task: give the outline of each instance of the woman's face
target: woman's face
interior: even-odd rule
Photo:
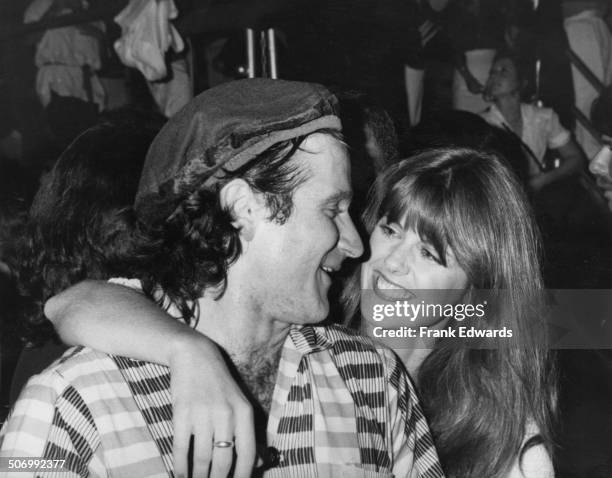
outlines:
[[[401,224],[390,223],[383,217],[376,225],[370,237],[371,257],[361,267],[361,308],[363,317],[369,321],[368,313],[375,304],[394,304],[398,301],[416,304],[456,304],[462,299],[469,285],[467,275],[457,262],[452,250],[447,250],[445,266],[433,245],[421,239],[414,230],[405,230]],[[394,319],[392,326],[430,326],[439,322],[441,317],[420,317],[408,324]],[[391,326],[389,322],[376,325]]]
[[[494,99],[500,96],[514,94],[520,90],[520,82],[518,76],[518,72],[514,63],[510,58],[501,58],[494,62],[491,68],[485,89],[485,96]]]

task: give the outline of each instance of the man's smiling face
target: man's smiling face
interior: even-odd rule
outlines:
[[[325,319],[329,312],[328,291],[331,284],[330,274],[339,269],[344,259],[348,257],[359,257],[363,251],[363,246],[348,212],[352,194],[350,182],[350,164],[345,146],[329,134],[315,133],[307,138],[291,160],[306,171],[309,178],[294,191],[292,213],[284,224],[278,224],[273,220],[261,221],[245,253],[249,258],[249,299],[263,318],[274,319],[289,323],[316,323]]]

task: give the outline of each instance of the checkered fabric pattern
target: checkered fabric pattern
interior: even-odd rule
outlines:
[[[280,464],[266,472],[265,477],[388,477],[431,478],[443,476],[431,436],[411,383],[392,351],[376,349],[370,341],[340,327],[293,327],[283,349],[267,428],[268,444],[280,450]],[[28,383],[0,434],[0,456],[40,456],[65,459],[72,476],[106,476],[131,477],[172,476],[172,417],[169,370],[163,366],[120,357],[113,357],[88,349],[76,348]]]

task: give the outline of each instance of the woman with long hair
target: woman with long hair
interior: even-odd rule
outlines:
[[[487,314],[483,320],[470,320],[470,327],[493,334],[504,327],[512,331],[516,341],[493,349],[485,338],[471,338],[459,343],[437,338],[435,333],[413,342],[397,337],[382,342],[395,349],[417,381],[447,477],[463,477],[546,477],[554,475],[549,454],[552,448],[552,419],[555,408],[555,375],[540,322],[544,315],[538,236],[529,206],[519,183],[497,155],[466,148],[443,148],[424,152],[389,167],[376,182],[364,219],[370,235],[370,255],[347,286],[344,296],[348,319],[366,334],[376,336],[370,312],[374,305],[392,305],[400,300],[413,304],[450,304],[455,311],[487,301]],[[168,320],[164,312],[142,295],[109,284],[85,283],[47,302],[46,310],[65,342],[83,343],[110,353],[166,362],[177,384],[175,411],[184,422],[175,434],[208,433],[191,425],[206,415],[195,405],[209,390],[208,376],[225,373],[225,366],[218,364],[207,339],[175,321]],[[457,314],[434,314],[414,324],[433,331],[460,329]],[[232,389],[214,410],[221,411],[224,429],[233,428],[237,437],[244,429],[232,413]],[[195,375],[186,364],[205,362]],[[211,428],[218,426],[213,418],[207,418]],[[125,340],[138,334],[139,340]],[[124,307],[117,307],[119,297]]]
[[[437,339],[435,334],[406,343],[406,338],[391,338],[383,342],[394,349],[417,381],[439,453],[448,476],[507,476],[518,458],[537,442],[552,446],[552,412],[555,408],[554,377],[546,346],[546,338],[538,322],[544,312],[542,300],[543,288],[538,262],[539,242],[531,211],[514,176],[494,155],[471,150],[454,148],[428,151],[389,167],[378,179],[365,214],[365,225],[370,234],[370,258],[361,265],[359,277],[347,285],[344,297],[348,317],[356,317],[364,334],[376,337],[374,327],[384,323],[371,320],[372,305],[382,306],[408,294],[411,303],[476,305],[487,300],[485,321],[459,317],[419,317],[414,323],[432,330],[455,329],[467,325],[498,332],[505,327],[513,332],[514,340],[495,347],[485,339],[466,339],[461,343],[450,343]],[[546,476],[541,469],[535,476]]]

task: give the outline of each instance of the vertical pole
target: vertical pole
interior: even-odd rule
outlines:
[[[268,39],[269,64],[270,66],[270,78],[274,79],[278,79],[278,74],[277,57],[275,36],[275,32],[273,28],[269,28],[267,31]]]
[[[247,58],[247,78],[255,78],[255,41],[254,30],[248,27],[246,30]]]
[[[536,86],[535,84],[536,92],[535,90],[536,98],[536,102],[537,106],[542,106],[542,102],[540,96],[540,86],[541,64],[541,60],[538,58],[536,62],[536,73],[535,71],[536,76],[535,81],[536,79]]]

